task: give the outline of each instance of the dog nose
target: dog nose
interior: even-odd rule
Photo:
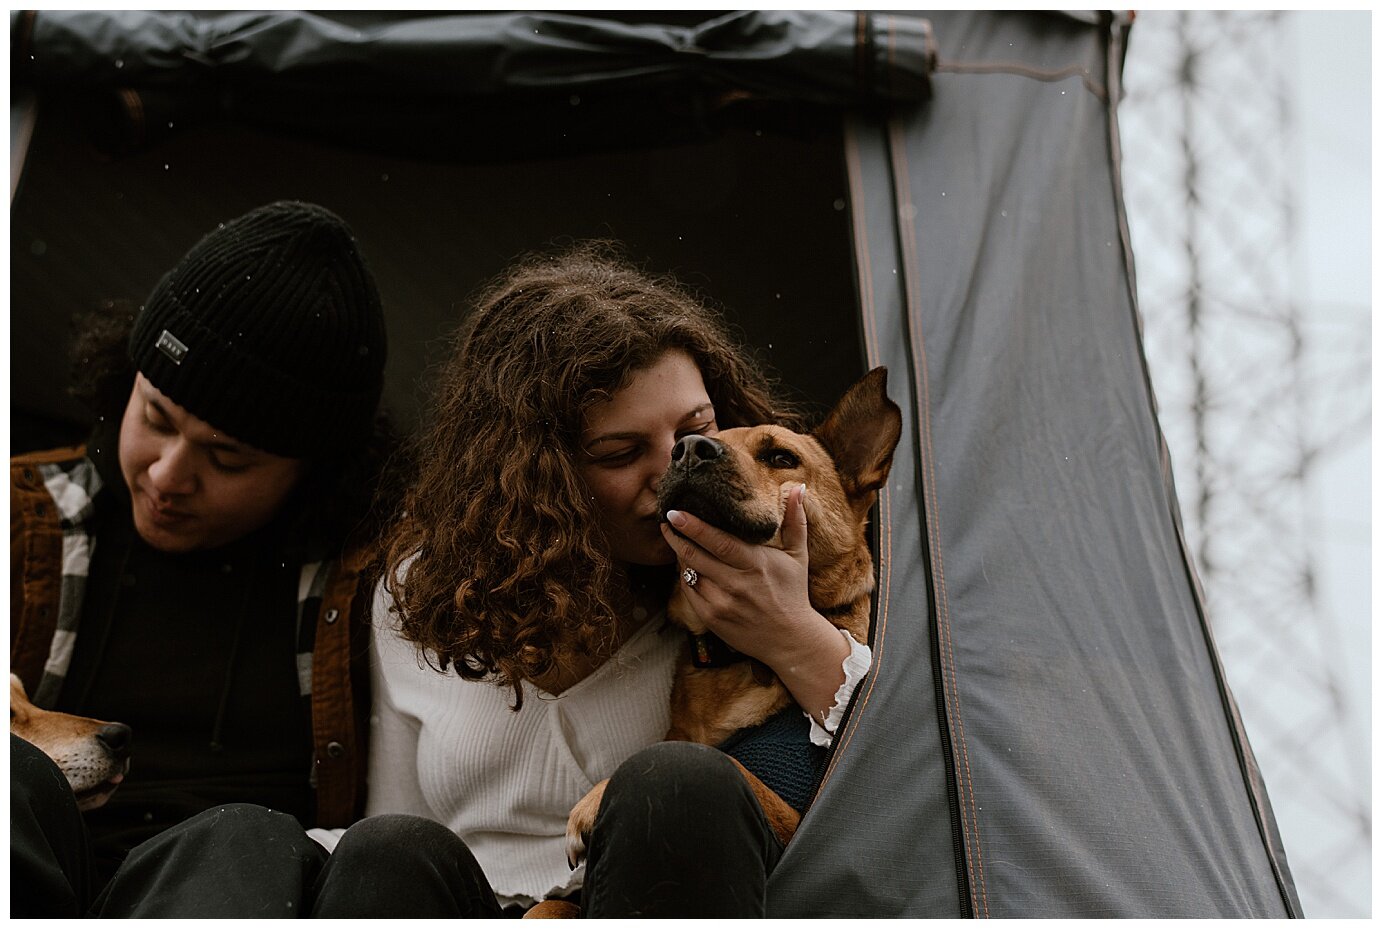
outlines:
[[[674,446],[671,457],[673,462],[683,463],[685,467],[692,468],[703,462],[708,462],[720,458],[724,452],[723,445],[715,439],[699,435],[687,435],[678,440]]]
[[[103,727],[96,733],[96,737],[110,752],[118,760],[123,760],[129,756],[132,739],[132,730],[127,724],[113,723]]]

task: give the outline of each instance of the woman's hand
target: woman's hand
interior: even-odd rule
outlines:
[[[801,708],[820,721],[833,705],[836,692],[844,680],[842,665],[851,650],[839,631],[810,606],[808,586],[807,519],[804,506],[805,484],[788,492],[781,535],[783,549],[746,543],[685,512],[670,511],[662,531],[682,567],[691,567],[700,575],[695,587],[682,586],[687,601],[710,630],[731,647],[764,662],[779,676]]]

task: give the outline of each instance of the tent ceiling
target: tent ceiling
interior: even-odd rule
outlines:
[[[481,160],[706,138],[718,126],[762,119],[765,104],[790,104],[790,109],[855,107],[926,99],[935,55],[925,19],[829,11],[748,11],[727,13],[691,23],[555,13],[448,14],[396,16],[285,11],[221,13],[46,11],[12,18],[14,83],[77,92],[100,114],[102,147],[117,152],[149,144],[168,131],[220,116],[360,147],[459,160]]]

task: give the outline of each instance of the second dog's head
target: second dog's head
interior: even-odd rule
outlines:
[[[872,564],[866,536],[867,517],[879,489],[885,484],[902,427],[899,408],[886,396],[886,368],[876,368],[849,389],[819,428],[807,435],[771,425],[727,429],[713,437],[694,435],[681,438],[672,451],[672,462],[658,486],[659,510],[664,516],[669,509],[684,510],[746,541],[781,547],[781,530],[787,496],[796,484],[807,484],[806,506],[812,602],[818,610],[865,598],[872,591]],[[859,638],[867,629],[849,628]],[[850,628],[856,620],[837,624]]]
[[[20,677],[11,673],[11,732],[36,746],[57,764],[75,793],[79,809],[90,810],[103,805],[123,779],[129,768],[131,733],[130,726],[40,709],[30,703]]]

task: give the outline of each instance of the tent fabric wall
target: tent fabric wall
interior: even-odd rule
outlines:
[[[462,93],[485,88],[495,109],[421,92],[391,113],[361,114],[364,134],[331,127],[364,97],[313,110],[322,74],[382,81],[351,30],[422,37],[396,67],[450,73],[462,47],[426,30],[427,15],[40,13],[11,19],[15,85],[160,99],[175,108],[210,99],[222,116],[282,126],[311,115],[305,130],[362,144],[414,148],[425,137],[438,158],[457,137],[437,128],[470,114],[508,110],[515,126],[555,112],[522,85],[544,73],[565,114],[558,129],[522,143],[525,156],[560,157],[617,124],[603,143],[635,149],[655,116],[671,125],[695,110],[635,92],[671,80],[684,100],[766,95],[820,106],[821,80],[850,114],[844,138],[860,327],[867,363],[888,365],[890,393],[905,413],[905,430],[877,523],[875,667],[858,691],[816,800],[770,882],[771,912],[780,916],[1279,916],[1300,913],[1266,794],[1224,680],[1184,546],[1138,333],[1129,251],[1117,187],[1116,120],[1123,23],[1109,16],[941,12],[917,14],[731,14],[706,26],[556,17],[538,67],[495,78],[480,64]],[[440,17],[497,54],[537,42],[521,18]],[[208,23],[239,24],[211,98],[200,96],[217,58],[203,45]],[[566,80],[588,80],[592,95],[620,86],[598,118],[572,111]],[[885,63],[906,75],[889,89],[860,76]],[[273,67],[246,75],[247,61],[317,63],[275,77]],[[417,138],[393,138],[387,119],[419,123]],[[668,52],[649,35],[716,52]],[[170,40],[135,55],[120,43]],[[629,70],[629,47],[655,71]]]
[[[861,120],[848,140],[860,286],[871,357],[901,374],[910,444],[883,500],[875,671],[847,726],[826,783],[773,883],[783,915],[872,912],[944,916],[947,890],[951,916],[1299,916],[1299,908],[1262,785],[1223,678],[1177,528],[1174,497],[1142,355],[1110,147],[1119,68],[1118,31],[1029,16],[987,17],[934,15],[939,54],[932,102],[883,124]],[[958,854],[945,862],[933,818],[955,826]],[[831,847],[829,835],[866,835],[849,851]]]

